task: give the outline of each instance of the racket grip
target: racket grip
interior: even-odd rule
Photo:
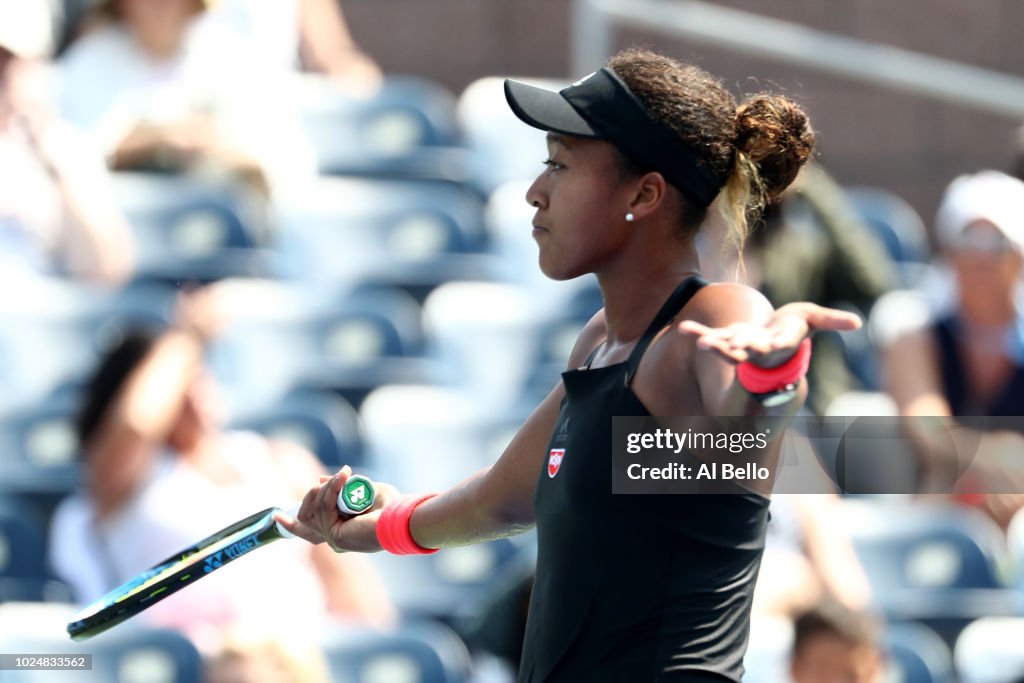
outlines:
[[[345,515],[356,516],[369,510],[375,501],[376,493],[373,483],[367,478],[361,475],[353,475],[347,479],[338,495],[337,506],[340,513]],[[289,516],[295,519],[302,504],[297,503],[283,511]],[[283,538],[294,538],[294,535],[278,523],[277,530]]]
[[[361,514],[369,510],[375,502],[376,492],[373,484],[367,477],[360,475],[352,475],[346,481],[338,495],[337,504],[340,513],[354,516]]]
[[[281,535],[282,538],[287,539],[296,538],[296,535],[287,530],[279,521],[276,525],[277,532]],[[301,507],[301,503],[297,503],[284,510],[285,514],[293,519],[295,519]]]

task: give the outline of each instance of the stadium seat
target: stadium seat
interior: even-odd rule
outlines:
[[[532,235],[532,221],[536,209],[528,204],[525,197],[531,181],[509,181],[497,187],[489,196],[485,211],[485,220],[491,240],[491,251],[497,255],[503,280],[520,284],[538,292],[538,300],[543,301],[548,292],[556,290],[557,286],[542,273],[538,265],[538,246]]]
[[[228,325],[211,349],[210,360],[214,372],[223,382],[235,415],[276,409],[281,397],[296,386],[331,388],[356,405],[367,390],[384,381],[401,378],[416,382],[431,373],[422,358],[423,336],[420,305],[409,295],[396,288],[313,287],[309,284],[265,281],[233,281],[227,285],[232,312]]]
[[[74,427],[74,406],[57,403],[43,403],[0,416],[0,489],[28,496],[59,496],[73,489],[79,482],[78,445]]]
[[[271,242],[261,199],[252,190],[236,183],[214,183],[187,176],[120,172],[113,175],[115,194],[131,225],[138,249],[137,282],[176,283],[182,281],[209,282],[229,277],[272,275],[283,267],[268,249]]]
[[[911,622],[891,623],[886,629],[884,640],[890,666],[889,680],[895,680],[904,683],[953,683],[956,678],[950,649],[936,633],[925,626]]]
[[[420,77],[388,75],[376,93],[368,97],[353,97],[329,79],[315,75],[305,75],[296,80],[293,100],[298,106],[305,131],[316,151],[319,170],[323,174],[464,180],[468,173],[468,154],[458,146],[458,129],[454,114],[454,97],[440,85]]]
[[[485,254],[448,254],[427,261],[415,262],[394,262],[383,264],[372,272],[364,274],[352,287],[357,288],[396,288],[408,294],[422,305],[434,290],[445,283],[470,281],[480,282],[495,281],[498,276],[498,265],[492,256]]]
[[[396,288],[368,286],[344,291],[338,296],[337,303],[325,306],[324,310],[313,314],[306,324],[306,328],[316,341],[316,353],[319,359],[331,366],[353,366],[388,357],[410,357],[423,355],[425,341],[421,306],[412,296]]]
[[[901,683],[953,683],[955,679],[950,649],[930,628],[914,623],[895,623],[887,625],[881,642],[886,656],[886,674],[883,680]],[[786,617],[763,615],[756,615],[752,617],[749,645],[744,660],[746,671],[743,679],[744,683],[777,683],[790,680],[789,671],[794,636],[792,622]]]
[[[902,198],[882,188],[866,187],[846,187],[847,196],[866,222],[873,230],[896,264],[900,275],[900,287],[912,287],[919,283],[925,266],[930,259],[930,250],[926,227],[917,211]]]
[[[1024,595],[1018,590],[1004,587],[995,569],[1005,553],[1005,544],[1000,531],[989,518],[975,510],[952,505],[891,504],[862,500],[845,500],[842,507],[844,523],[872,586],[876,603],[890,619],[918,621],[932,627],[951,648],[961,628],[975,619],[984,616],[1024,615]]]
[[[8,602],[68,602],[71,597],[70,588],[53,576],[46,561],[46,529],[42,510],[21,496],[5,495],[0,491],[0,604]]]
[[[5,503],[0,498],[0,578],[31,579],[44,578],[47,574],[45,559],[46,552],[45,543],[45,528],[35,516],[23,508],[17,507],[11,502]]]
[[[364,444],[359,416],[353,407],[338,396],[324,392],[299,392],[288,396],[277,407],[235,421],[233,426],[242,429],[250,429],[261,433],[268,437],[292,442],[304,447],[316,455],[327,468],[333,471],[346,464],[359,468],[364,465]]]
[[[953,505],[906,504],[892,505],[876,502],[844,501],[843,507],[852,522],[848,527],[868,575],[880,590],[899,589],[990,589],[1003,587],[994,569],[1005,550],[1000,531],[991,520],[976,510]]]
[[[501,412],[497,405],[487,405],[473,394],[448,386],[432,386],[420,384],[400,384],[379,388],[368,395],[360,409],[373,465],[385,480],[394,484],[401,490],[443,490],[493,461],[499,453],[489,452],[480,439],[483,433],[477,430],[495,422],[491,419]]]
[[[173,631],[150,629],[138,624],[121,626],[86,642],[77,643],[69,640],[65,632],[66,623],[73,617],[75,610],[69,605],[12,603],[0,605],[0,652],[45,653],[67,655],[92,654],[92,669],[59,671],[0,671],[0,683],[29,683],[37,681],[52,683],[193,683],[202,680],[202,664],[199,652],[185,636]]]
[[[426,623],[404,624],[394,633],[379,634],[361,630],[339,630],[326,634],[322,643],[329,663],[332,680],[354,683],[462,683],[469,680],[470,659],[465,647],[455,634],[441,625]]]
[[[143,288],[112,292],[59,280],[38,280],[19,289],[18,295],[7,297],[0,305],[0,384],[5,388],[0,394],[0,406],[19,407],[41,400],[63,383],[79,379],[90,370],[99,353],[119,330],[129,325],[163,325],[169,315],[173,293]]]
[[[392,262],[427,262],[445,255],[479,252],[486,243],[483,219],[483,202],[476,194],[462,186],[451,182],[324,177],[320,179],[307,191],[277,203],[276,219],[281,231],[282,245],[293,267],[307,280],[346,281]]]
[[[966,627],[957,640],[954,650],[954,659],[961,683],[1018,683],[1024,679],[1024,618],[988,617],[979,619]]]
[[[293,385],[291,390],[330,390],[347,401],[359,411],[364,401],[370,393],[381,387],[392,385],[428,385],[435,384],[443,379],[443,370],[439,364],[424,358],[385,358],[376,362],[346,367],[323,367],[311,370],[304,375],[299,377]]]
[[[523,397],[527,402],[537,403],[548,394],[566,369],[571,352],[580,333],[585,325],[604,304],[597,282],[592,280],[592,285],[579,288],[569,299],[561,311],[552,312],[540,326],[534,340],[534,349],[526,382],[523,388]]]
[[[498,587],[505,584],[508,576],[519,576],[534,566],[536,553],[532,535],[498,540],[462,547],[445,549],[435,554],[411,556],[395,556],[383,553],[371,556],[371,562],[384,581],[392,598],[402,614],[440,621],[457,628],[476,615],[478,610],[493,597]]]
[[[457,370],[456,381],[482,402],[507,401],[516,394],[525,379],[540,316],[524,288],[497,282],[447,282],[434,289],[424,303],[423,314],[431,351]]]
[[[154,251],[171,250],[183,255],[202,255],[219,249],[253,247],[265,242],[267,228],[262,219],[260,200],[249,189],[234,183],[217,183],[188,176],[145,173],[116,172],[112,176],[116,199],[129,220],[143,257]]]
[[[513,114],[506,102],[503,91],[504,77],[485,77],[470,84],[459,96],[456,109],[457,118],[464,132],[465,142],[471,151],[474,182],[488,195],[504,183],[515,181],[531,180],[543,170],[541,163],[546,157],[545,132],[526,126]],[[557,90],[568,84],[557,81],[515,78],[540,87]]]

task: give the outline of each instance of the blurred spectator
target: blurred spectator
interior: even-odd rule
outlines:
[[[244,37],[255,42],[260,52],[285,69],[290,70],[300,66],[307,70],[326,74],[351,92],[358,94],[368,94],[379,86],[382,76],[379,66],[361,50],[351,35],[338,0],[220,0],[211,8],[210,18],[223,22]]]
[[[48,103],[49,72],[40,60],[49,48],[50,26],[45,3],[0,0],[0,185],[5,189],[0,195],[0,279],[26,275],[65,275],[117,285],[129,275],[134,262],[130,231],[115,202],[101,158],[57,116]]]
[[[296,112],[282,95],[285,73],[219,22],[198,20],[206,10],[206,0],[105,0],[96,11],[105,21],[73,43],[61,60],[61,101],[70,120],[98,137],[112,167],[118,169],[225,174],[245,180],[264,191],[278,193],[296,188],[316,175],[315,159]]]
[[[234,629],[228,635],[216,656],[208,660],[205,670],[205,683],[329,683],[330,679],[327,661],[315,645],[315,641],[305,641],[295,638],[270,638],[248,632],[244,629]]]
[[[754,611],[791,616],[826,599],[833,600],[850,609],[861,610],[869,606],[871,595],[870,586],[849,537],[837,519],[839,499],[836,495],[776,495],[771,499],[771,513],[761,565],[754,597]]]
[[[878,625],[865,613],[851,610],[833,602],[824,602],[797,616],[794,625],[794,641],[790,667],[793,683],[879,683],[884,679],[885,669]]]
[[[845,197],[842,189],[819,165],[806,165],[788,190],[764,212],[763,221],[746,242],[743,263],[738,265],[728,257],[727,245],[715,244],[713,235],[721,234],[720,230],[708,230],[709,240],[701,265],[713,280],[734,280],[738,277],[751,286],[757,287],[777,307],[796,301],[810,301],[822,305],[850,309],[865,317],[878,299],[895,284],[895,271],[884,247]],[[848,366],[842,341],[834,334],[819,334],[814,337],[814,353],[808,375],[809,392],[807,408],[822,415],[833,399],[842,393],[860,388],[860,382]]]
[[[50,552],[53,565],[72,587],[79,601],[90,601],[195,541],[241,518],[272,505],[284,506],[300,498],[321,468],[313,456],[300,448],[267,440],[257,434],[223,431],[217,393],[201,362],[204,343],[221,323],[216,291],[207,288],[183,297],[179,325],[159,335],[140,332],[126,335],[101,364],[89,386],[77,425],[84,450],[84,491],[62,502],[53,519]],[[381,583],[364,557],[335,554],[329,547],[283,542],[262,550],[254,561],[233,564],[160,603],[143,615],[153,623],[183,629],[204,651],[214,651],[226,628],[238,626],[316,638],[331,619],[352,620],[378,626],[389,626],[395,614]]]
[[[913,312],[901,309],[883,312],[879,326],[888,391],[892,394],[901,415],[945,417],[1024,415],[1024,325],[1019,302],[1021,273],[1024,262],[1024,182],[995,170],[957,177],[947,189],[936,217],[936,232],[941,251],[950,268],[951,296],[927,310]],[[1018,461],[1024,442],[1020,434],[1010,431],[990,432],[980,443],[970,429],[960,429],[948,432],[965,445],[941,462],[933,457],[926,464],[931,476],[953,483],[969,463],[959,460],[971,455],[977,466],[970,476],[1004,477],[1006,473],[990,469],[1006,453]],[[1024,494],[988,495],[971,497],[1005,528],[1015,511],[1024,505]],[[992,490],[983,480],[980,487]],[[909,426],[923,426],[914,420]]]

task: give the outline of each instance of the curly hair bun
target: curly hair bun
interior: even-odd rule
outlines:
[[[781,193],[794,180],[803,164],[811,157],[815,144],[815,136],[805,112],[796,104],[787,98],[775,95],[761,94],[750,97],[737,108],[735,116],[737,150],[745,153],[758,170],[761,182],[768,198],[773,198]]]

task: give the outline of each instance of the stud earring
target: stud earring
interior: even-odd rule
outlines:
[[[628,222],[632,222],[635,220],[635,216],[632,212],[628,212],[625,216],[625,220]]]

